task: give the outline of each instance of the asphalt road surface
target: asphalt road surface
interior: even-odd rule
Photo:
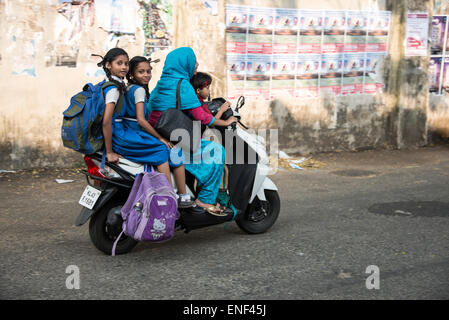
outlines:
[[[275,225],[264,235],[247,235],[233,223],[193,231],[188,234],[178,232],[172,240],[161,244],[139,243],[131,253],[114,257],[108,256],[97,250],[90,242],[87,224],[81,227],[73,226],[81,207],[77,203],[85,186],[85,177],[74,170],[60,169],[31,170],[0,174],[0,299],[284,299],[288,300],[311,299],[449,299],[449,146],[438,146],[414,150],[324,154],[313,156],[323,165],[316,168],[281,171],[271,177],[278,187],[281,200],[281,213]],[[68,289],[66,281],[73,273],[75,265],[80,275],[79,289]],[[76,180],[70,183],[56,184],[55,178]]]

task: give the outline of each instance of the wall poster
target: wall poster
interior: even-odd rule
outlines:
[[[448,21],[449,15],[435,15],[432,17],[430,47],[431,55],[429,67],[429,91],[437,94],[441,94],[445,91],[449,91],[449,60],[448,49],[449,45],[448,36],[448,30],[449,26]]]
[[[294,98],[316,98],[323,92],[333,95],[374,94],[384,87],[382,67],[388,47],[391,12],[381,11],[327,10],[301,10],[293,8],[266,8],[246,6],[226,5],[226,47],[228,78],[231,99],[243,95],[256,100],[270,100],[280,96],[290,96]]]
[[[347,26],[345,41],[345,47],[344,51],[347,53],[358,53],[366,51],[367,32],[368,18],[368,13],[359,11],[348,11],[346,20]]]
[[[337,96],[341,94],[342,83],[343,63],[343,54],[330,54],[328,55],[322,55],[321,57],[322,65],[321,63],[320,84],[320,91],[331,93]]]
[[[271,60],[272,56],[264,54],[252,55],[248,54],[246,62],[246,73],[245,92],[245,96],[254,100],[270,100],[270,85],[271,67],[272,65]]]
[[[297,50],[297,46],[299,27],[299,11],[295,9],[275,9],[275,25],[273,43],[273,54],[296,54]]]
[[[324,17],[322,54],[333,53],[343,53],[344,51],[345,38],[346,20],[346,11],[324,11]]]
[[[286,95],[294,96],[295,90],[295,86],[296,64],[297,59],[296,54],[292,54],[288,55],[272,55],[272,70],[271,77],[272,75],[271,90],[271,97],[281,96]]]
[[[309,98],[314,98],[318,97],[319,87],[319,79],[321,63],[321,55],[298,55],[297,57],[296,80],[295,97],[298,98],[304,97]]]
[[[342,95],[355,94],[359,94],[364,93],[364,82],[365,60],[365,53],[348,53],[344,55],[343,72]]]
[[[428,40],[428,30],[429,22],[427,13],[407,13],[406,35],[405,52],[405,56],[428,56],[427,50],[428,48],[427,44]]]

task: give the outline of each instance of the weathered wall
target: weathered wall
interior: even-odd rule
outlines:
[[[0,151],[1,168],[23,168],[50,165],[65,166],[80,158],[79,154],[62,147],[60,136],[60,127],[62,123],[62,113],[68,106],[70,97],[80,90],[86,82],[99,82],[102,78],[87,75],[88,70],[92,73],[99,69],[95,65],[99,59],[89,57],[93,53],[103,55],[108,44],[108,34],[95,24],[91,26],[87,23],[81,26],[82,31],[75,36],[63,32],[58,34],[70,22],[56,10],[56,1],[48,0],[25,1],[21,0],[2,0],[0,4],[0,26],[2,33],[0,40],[0,50],[1,56],[0,69],[3,79],[0,83]],[[74,42],[79,48],[76,68],[54,66],[55,58],[60,52],[67,52]],[[130,55],[142,54],[142,37],[141,30],[137,30],[136,37],[122,37],[119,45],[125,47]],[[35,69],[31,72],[17,75],[12,73],[23,65]]]
[[[434,1],[402,0],[353,0],[349,1],[327,0],[308,1],[302,0],[227,0],[228,4],[253,5],[268,7],[293,7],[306,9],[381,10],[393,11],[388,52],[381,75],[385,84],[383,92],[373,95],[357,95],[338,97],[324,95],[316,99],[279,99],[269,102],[248,102],[242,112],[246,123],[255,128],[278,128],[280,148],[285,151],[305,153],[338,150],[356,150],[390,146],[396,148],[423,146],[427,143],[427,129],[434,127],[441,117],[449,114],[446,99],[431,97],[429,103],[427,72],[429,57],[404,58],[405,14],[409,11],[423,11],[432,13]],[[96,60],[90,57],[91,53],[104,53],[107,49],[109,35],[95,24],[82,26],[77,67],[73,68],[52,66],[48,53],[58,51],[57,43],[64,43],[64,39],[57,39],[54,25],[61,22],[61,16],[56,11],[55,1],[49,0],[1,0],[0,5],[0,26],[4,31],[0,40],[0,70],[6,80],[0,83],[0,89],[3,93],[0,97],[0,159],[3,163],[2,168],[19,168],[43,165],[71,165],[74,159],[81,159],[77,153],[62,148],[60,138],[61,113],[68,106],[68,100],[84,83],[100,81],[98,77],[88,76],[86,70],[91,70]],[[227,86],[225,43],[225,0],[219,0],[218,15],[211,15],[200,0],[175,0],[175,47],[190,46],[196,51],[201,70],[212,74],[214,79],[212,96],[227,96],[234,88]],[[25,75],[13,75],[13,65],[17,63],[17,58],[30,50],[28,41],[34,40],[35,50],[27,56],[35,65],[36,77]],[[124,48],[132,55],[142,54],[143,32],[138,28],[135,37],[121,38],[119,46]],[[161,72],[163,61],[155,67],[150,87],[154,86]]]
[[[370,1],[366,0],[338,1],[326,0],[312,1],[289,0],[281,1],[259,0],[230,0],[229,4],[269,7],[286,7],[304,9],[375,10],[385,10],[392,11],[392,26],[390,30],[390,44],[383,71],[382,77],[386,85],[383,91],[375,95],[357,95],[337,97],[323,94],[317,99],[308,99],[278,98],[270,102],[248,102],[243,112],[245,119],[253,128],[278,128],[280,147],[287,152],[297,152],[304,153],[339,150],[359,150],[387,146],[397,148],[421,146],[427,143],[426,111],[428,104],[428,81],[427,77],[428,57],[420,57],[404,58],[403,46],[405,33],[405,19],[407,11],[432,12],[432,1]],[[178,0],[179,7],[184,5],[184,10],[178,15],[178,45],[188,45],[200,52],[200,69],[211,72],[218,78],[226,78],[225,61],[225,49],[222,41],[211,41],[210,39],[223,37],[224,1],[219,2],[219,16],[215,18],[209,16],[199,1],[190,1]],[[223,92],[214,86],[215,94],[225,94],[233,89],[223,85]],[[198,27],[202,32],[194,32]],[[201,50],[205,45],[209,50]],[[217,31],[217,21],[220,27]],[[186,31],[186,25],[191,27]]]

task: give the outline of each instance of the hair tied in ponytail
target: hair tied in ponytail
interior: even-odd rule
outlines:
[[[101,62],[97,63],[98,68],[99,67],[103,66],[104,61],[104,57],[100,55],[95,54],[91,54],[91,56],[94,56],[99,57],[103,60]]]
[[[156,63],[160,62],[160,59],[152,60],[151,57],[147,59],[150,64],[152,63]]]

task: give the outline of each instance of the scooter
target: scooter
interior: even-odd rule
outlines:
[[[183,209],[179,209],[180,217],[176,222],[176,230],[182,230],[187,233],[193,230],[227,222],[235,221],[239,228],[250,234],[257,234],[265,232],[272,227],[278,217],[280,210],[280,200],[277,187],[267,176],[269,172],[268,161],[264,140],[256,135],[245,131],[234,123],[228,127],[215,127],[223,137],[232,136],[233,142],[231,148],[225,138],[221,140],[224,147],[233,149],[231,159],[226,158],[227,176],[227,191],[231,202],[235,209],[232,214],[221,216],[212,215],[199,206]],[[114,243],[122,230],[122,224],[121,209],[128,197],[137,174],[144,171],[144,165],[121,158],[118,163],[110,163],[105,160],[101,153],[84,156],[87,169],[82,172],[86,177],[87,185],[79,201],[83,207],[75,222],[75,226],[83,226],[90,218],[89,227],[89,233],[91,240],[95,247],[106,254],[110,254]],[[122,235],[117,244],[115,254],[121,254],[128,253],[139,243],[132,238]],[[186,189],[191,196],[196,197],[200,189],[196,185],[194,176],[186,170]],[[237,118],[242,127],[246,128],[241,121],[239,110],[244,104],[244,97],[240,97],[235,109],[230,109],[222,116],[223,120],[232,115]],[[213,115],[218,110],[213,108],[214,100],[221,105],[221,100],[214,99],[209,107]]]

